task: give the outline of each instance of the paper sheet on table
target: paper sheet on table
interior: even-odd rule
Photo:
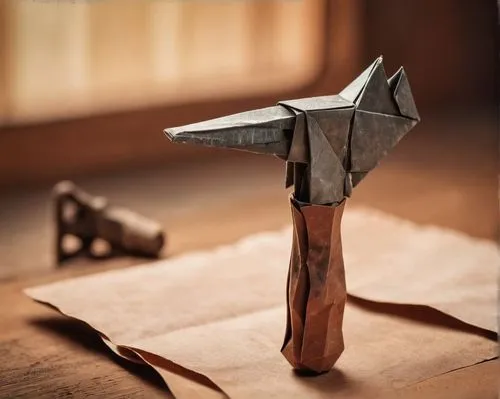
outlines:
[[[375,301],[408,304],[418,304],[430,306],[473,325],[493,331],[497,331],[497,276],[500,265],[500,258],[497,245],[493,241],[474,239],[456,231],[439,228],[435,226],[419,226],[407,221],[375,211],[349,212],[344,219],[344,255],[349,293]]]
[[[398,316],[376,313],[350,303],[346,308],[344,325],[346,349],[332,372],[315,378],[297,377],[279,351],[283,339],[285,319],[285,290],[291,229],[279,232],[258,234],[233,245],[142,266],[60,282],[26,290],[34,299],[53,305],[66,315],[85,321],[104,336],[112,348],[123,356],[137,360],[137,356],[156,367],[177,397],[223,395],[212,388],[214,384],[232,397],[330,397],[334,392],[337,397],[357,396],[410,385],[425,379],[496,356],[496,342],[476,334],[425,324]],[[379,301],[429,305],[482,328],[494,330],[497,252],[494,244],[436,228],[424,228],[384,215],[367,211],[352,210],[345,213],[343,229],[348,291]]]

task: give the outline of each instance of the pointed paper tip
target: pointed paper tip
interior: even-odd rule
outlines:
[[[193,133],[184,131],[179,127],[175,127],[177,128],[170,128],[166,129],[163,131],[166,137],[171,141],[175,143],[184,143],[193,141],[196,142],[196,137],[193,137]]]
[[[295,115],[284,107],[279,105],[240,113],[183,126],[164,129],[164,133],[169,140],[176,143],[189,143],[215,147],[240,149],[252,152],[287,156],[289,144],[289,136],[295,125]]]
[[[193,140],[196,141],[196,137],[192,137],[194,136],[192,132],[188,131],[184,131],[182,127],[177,127],[173,128],[168,128],[163,130],[164,133],[167,138],[171,141],[177,143],[183,143],[188,142]]]
[[[382,60],[382,56],[379,56],[376,60],[371,63],[366,69],[339,93],[340,96],[347,100],[351,102],[355,102],[359,97],[370,77],[373,71],[381,64]]]
[[[164,134],[169,140],[174,141],[175,141],[175,134],[174,129],[170,128],[162,130]]]
[[[379,66],[377,65],[383,64],[383,55],[379,55],[381,56],[378,56],[375,60],[372,65],[375,66]]]
[[[392,77],[388,79],[389,86],[393,94],[393,97],[397,104],[401,115],[419,122],[421,119],[415,104],[409,81],[405,70],[402,65]]]
[[[403,66],[400,66],[395,74],[395,75],[399,76],[404,75],[406,75],[406,72]]]

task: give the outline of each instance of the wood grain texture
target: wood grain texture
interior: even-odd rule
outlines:
[[[165,390],[161,379],[151,370],[125,361],[112,354],[97,336],[80,323],[74,322],[36,304],[23,296],[20,292],[20,285],[15,284],[2,287],[0,309],[2,316],[2,327],[0,331],[0,355],[4,360],[0,365],[0,398],[45,398],[102,396],[115,398],[134,397],[165,397]]]

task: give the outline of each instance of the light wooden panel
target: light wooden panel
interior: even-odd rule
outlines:
[[[8,50],[1,60],[9,84],[5,89],[1,115],[6,124],[26,123],[119,111],[154,105],[261,94],[300,87],[314,79],[323,63],[324,0],[292,1],[280,0],[258,1],[195,0],[187,1],[160,1],[112,0],[93,2],[41,2],[6,0],[4,8],[10,23],[2,40]]]
[[[54,3],[23,1],[11,1],[7,8],[9,23],[9,32],[7,32],[8,52],[2,61],[8,65],[9,94],[8,114],[4,116],[8,121],[53,114],[65,115],[76,113],[85,105],[84,100],[88,90],[88,44],[86,27],[88,7],[79,3],[58,2]]]
[[[106,100],[112,100],[114,96],[130,98],[142,94],[131,91],[141,87],[147,87],[150,83],[151,58],[149,30],[149,2],[135,1],[124,1],[123,6],[114,1],[99,1],[88,8],[88,14],[87,25],[88,29],[87,38],[89,42],[90,84],[94,101],[100,102],[99,98]]]

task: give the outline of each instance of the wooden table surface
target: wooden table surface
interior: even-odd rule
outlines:
[[[119,258],[101,262],[79,259],[60,269],[54,268],[52,247],[53,231],[48,185],[44,187],[10,190],[0,197],[0,348],[0,397],[82,397],[93,395],[112,397],[165,397],[165,388],[160,377],[147,367],[128,363],[114,356],[95,334],[84,326],[30,300],[21,293],[22,288],[70,277],[138,264],[145,260],[134,258]],[[163,166],[156,169],[85,178],[78,182],[89,191],[107,196],[116,204],[127,206],[161,222],[168,232],[167,256],[232,242],[248,234],[281,227],[289,223],[289,209],[286,192],[283,188],[283,166],[278,159],[248,154],[237,154],[220,151],[202,165],[191,162]],[[409,136],[356,190],[348,206],[370,206],[421,223],[443,226],[463,231],[475,237],[495,239],[497,226],[497,140],[491,132],[494,120],[482,117],[457,120],[434,119]],[[404,390],[401,397],[451,398],[495,398],[498,387],[496,362],[490,361],[435,377]]]

